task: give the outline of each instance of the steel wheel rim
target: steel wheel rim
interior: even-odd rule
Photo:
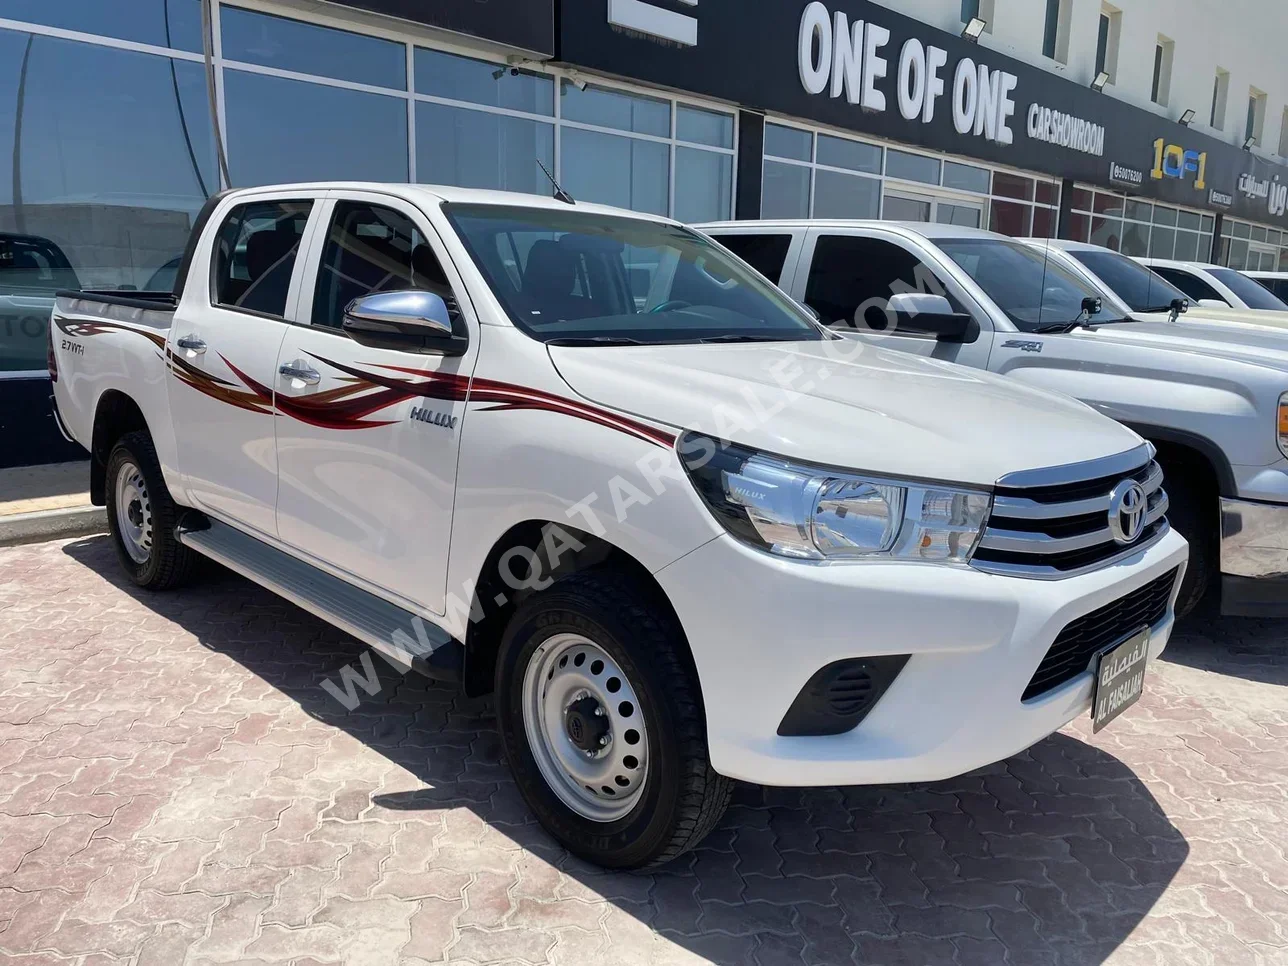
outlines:
[[[578,633],[560,633],[549,638],[536,648],[526,667],[522,689],[524,727],[529,745],[544,780],[565,805],[584,818],[601,823],[613,822],[627,815],[639,800],[648,776],[648,734],[635,689],[616,661],[601,647]],[[595,746],[588,751],[574,743],[573,734],[587,734],[574,718],[591,725],[588,737],[580,739]],[[595,740],[595,729],[606,729],[600,740]],[[593,713],[594,706],[602,709],[602,714]]]
[[[121,464],[116,480],[115,495],[115,515],[120,536],[127,553],[135,563],[144,564],[149,559],[152,547],[152,512],[147,484],[139,468],[133,463],[128,461]]]

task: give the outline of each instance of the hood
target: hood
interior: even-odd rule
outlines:
[[[1229,321],[1196,319],[1188,313],[1177,323],[1167,322],[1166,317],[1153,314],[1133,314],[1134,322],[1099,326],[1094,330],[1075,330],[1072,334],[1106,341],[1114,344],[1191,354],[1249,364],[1280,371],[1288,371],[1288,319],[1283,323],[1284,327],[1252,325]],[[1282,313],[1249,313],[1251,315],[1262,314],[1277,316]]]
[[[758,449],[801,460],[886,475],[986,485],[1011,472],[1096,459],[1130,450],[1141,442],[1134,433],[1075,400],[983,372],[844,339],[822,342],[606,347],[547,347],[554,365],[572,389],[590,401],[682,429],[696,429]]]
[[[1220,308],[1192,305],[1188,311],[1178,318],[1178,322],[1183,324],[1212,322],[1245,325],[1255,325],[1288,330],[1288,312],[1225,307]],[[1169,313],[1132,313],[1132,317],[1140,319],[1154,321],[1166,321]]]

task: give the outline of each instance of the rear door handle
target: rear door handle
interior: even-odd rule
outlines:
[[[197,354],[201,354],[205,352],[207,348],[207,344],[195,334],[177,338],[177,344],[179,348],[193,352]]]
[[[301,381],[308,385],[315,385],[320,383],[321,374],[302,360],[296,360],[292,362],[286,363],[279,366],[279,374],[284,377]]]

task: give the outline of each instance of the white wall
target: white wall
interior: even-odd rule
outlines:
[[[1285,66],[1285,51],[1288,47],[1288,0],[1108,0],[1111,6],[1123,11],[1116,82],[1106,87],[1106,94],[1177,120],[1186,108],[1197,112],[1193,127],[1234,144],[1242,145],[1250,86],[1268,93],[1262,138],[1255,152],[1268,157],[1278,156],[1281,123],[1288,100],[1288,70]],[[1070,5],[1070,40],[1067,66],[1041,55],[1047,0],[993,0],[993,22],[980,43],[1083,85],[1093,80],[1101,0],[1063,0]],[[876,0],[883,5],[953,33],[961,31],[961,0]],[[1158,106],[1150,100],[1155,43],[1160,33],[1176,43],[1167,108]],[[1214,131],[1208,127],[1216,68],[1230,72],[1224,131]]]

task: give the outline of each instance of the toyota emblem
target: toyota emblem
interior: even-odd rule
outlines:
[[[1147,499],[1143,489],[1138,482],[1128,479],[1119,483],[1110,493],[1108,512],[1108,524],[1110,532],[1116,542],[1125,545],[1135,542],[1139,537],[1145,526],[1147,507]]]

